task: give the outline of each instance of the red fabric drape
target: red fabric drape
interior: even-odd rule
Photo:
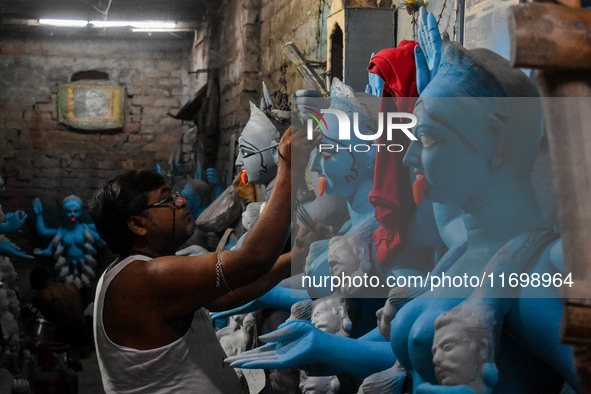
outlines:
[[[373,188],[369,195],[369,201],[375,208],[375,216],[380,226],[374,233],[373,237],[377,252],[377,258],[383,264],[387,264],[395,256],[404,240],[404,233],[415,207],[412,196],[409,174],[409,169],[401,163],[405,152],[391,153],[384,149],[380,149],[376,156]],[[414,49],[418,42],[406,40],[399,43],[397,48],[384,49],[373,56],[367,70],[377,75],[385,81],[380,108],[381,113],[392,112],[413,112],[415,100],[409,99],[418,97],[416,82],[416,70],[414,54]],[[386,141],[386,132],[378,140],[378,144],[401,144],[406,148],[409,142],[407,137],[402,133],[394,132],[392,141]]]

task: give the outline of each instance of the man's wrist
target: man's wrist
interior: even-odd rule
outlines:
[[[279,176],[287,178],[289,178],[293,175],[292,170],[290,165],[288,163],[287,165],[283,163],[281,166],[280,164],[277,171],[277,175],[279,178]]]

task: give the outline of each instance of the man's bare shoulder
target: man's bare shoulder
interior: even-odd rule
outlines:
[[[170,289],[170,286],[176,285],[177,286],[186,281],[191,282],[202,273],[204,267],[211,266],[209,270],[215,270],[214,265],[216,257],[213,253],[199,256],[181,256],[171,255],[156,257],[147,261],[139,259],[131,262],[117,274],[112,283],[117,288],[121,287],[125,288],[129,286],[133,289],[142,290],[146,287],[152,292],[160,290]]]
[[[153,261],[135,260],[127,265],[114,277],[106,291],[103,312],[103,321],[106,332],[110,339],[119,345],[143,350],[161,346],[178,339],[174,331],[166,321],[167,314],[166,305],[156,283],[150,267],[158,262]]]
[[[107,290],[107,295],[115,293],[128,292],[132,289],[139,287],[138,285],[142,282],[145,275],[146,267],[149,261],[139,260],[139,259],[129,263],[121,269],[111,281]],[[117,265],[122,263],[118,262],[109,267],[109,270],[113,269],[117,269]]]
[[[215,262],[216,258],[216,254],[211,253],[197,256],[185,256],[171,255],[158,257],[146,262],[143,266],[137,268],[143,270],[148,275],[156,273],[160,275],[168,273],[171,274],[176,274],[196,270],[203,268],[203,264],[210,262]]]

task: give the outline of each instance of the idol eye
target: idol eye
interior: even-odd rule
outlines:
[[[321,157],[325,160],[327,160],[333,157],[337,152],[337,151],[332,149],[324,150],[324,149],[320,151],[320,153]]]
[[[436,143],[436,140],[432,138],[425,135],[421,135],[419,138],[420,142],[423,147],[427,147],[431,146]]]
[[[253,154],[253,151],[243,148],[240,149],[240,150],[242,154],[243,157],[247,157]]]

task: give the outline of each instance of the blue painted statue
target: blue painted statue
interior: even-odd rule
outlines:
[[[417,126],[413,131],[418,141],[412,142],[404,161],[416,174],[414,190],[417,201],[434,202],[436,210],[444,205],[462,209],[462,222],[445,212],[437,212],[434,217],[447,225],[439,228],[441,236],[449,242],[449,250],[431,271],[432,275],[477,276],[487,272],[495,275],[524,272],[528,274],[560,273],[562,268],[555,254],[560,242],[546,224],[538,209],[530,177],[533,164],[538,152],[541,135],[540,123],[541,117],[535,86],[520,70],[513,69],[506,60],[487,50],[467,50],[455,43],[441,41],[434,16],[421,10],[419,25],[420,48],[416,48],[417,66],[417,82],[421,96],[416,106]],[[560,344],[558,329],[563,307],[554,287],[541,292],[539,286],[519,286],[506,293],[498,293],[489,281],[483,290],[468,286],[450,291],[440,287],[411,289],[400,288],[384,321],[394,316],[387,334],[397,363],[412,376],[413,393],[483,393],[560,392],[565,381],[576,390],[578,385],[574,372],[571,347]],[[263,339],[272,343],[231,360],[232,365],[252,368],[265,367],[287,367],[319,362],[353,370],[359,365],[362,374],[378,360],[387,360],[383,345],[370,334],[356,341],[349,338],[328,337],[303,321],[289,322]]]
[[[343,198],[347,203],[348,220],[343,224],[336,235],[340,238],[315,242],[311,246],[306,265],[305,274],[313,278],[327,277],[333,273],[352,276],[365,274],[378,275],[384,273],[379,271],[372,251],[373,245],[372,235],[378,225],[374,215],[374,209],[367,197],[373,185],[375,158],[375,151],[359,152],[348,148],[339,139],[338,117],[333,115],[333,111],[339,111],[351,115],[355,112],[359,114],[359,130],[363,133],[373,132],[376,127],[374,119],[376,114],[368,107],[366,102],[357,99],[353,90],[347,85],[335,78],[332,84],[330,105],[325,115],[326,124],[321,123],[322,142],[313,154],[310,171],[318,173],[320,180],[319,191],[322,193]],[[321,297],[330,295],[334,290],[328,287],[308,286],[308,292],[311,297]],[[343,259],[339,254],[342,244],[353,245],[358,254],[353,259]],[[352,138],[348,143],[352,145],[363,143],[351,130]],[[359,289],[347,288],[339,289],[350,294]],[[350,253],[346,257],[354,257]]]
[[[372,206],[367,199],[367,195],[372,188],[375,156],[375,152],[353,152],[325,147],[336,142],[338,135],[337,116],[326,115],[327,126],[322,125],[323,142],[325,149],[315,151],[312,160],[311,170],[320,176],[320,195],[325,191],[327,195],[340,197],[348,201],[346,214],[349,218],[337,233],[345,243],[357,245],[355,250],[363,250],[363,260],[358,256],[341,265],[335,263],[343,260],[337,256],[338,250],[333,248],[334,256],[329,253],[329,239],[313,242],[306,260],[305,273],[312,277],[322,277],[330,274],[335,269],[347,275],[368,273],[375,274],[375,262],[371,250],[373,246],[372,235],[377,226]],[[268,168],[273,168],[262,163],[268,163],[271,156],[267,151],[256,154],[255,160],[250,158],[256,151],[272,145],[274,139],[271,124],[263,113],[251,104],[251,119],[244,129],[239,141],[241,153],[235,163],[245,167],[250,183],[253,173],[257,182],[268,179]],[[242,313],[266,306],[278,307],[287,310],[296,302],[309,296],[315,298],[331,295],[334,290],[329,287],[318,287],[308,286],[306,291],[294,290],[289,285],[277,287],[259,299],[242,308],[215,315],[220,318],[235,313]],[[365,132],[374,128],[372,119],[374,115],[360,102],[355,99],[355,94],[350,87],[335,79],[332,86],[330,110],[339,110],[350,114],[356,111],[361,112],[359,128]],[[314,232],[309,233],[302,228],[297,238],[314,237],[328,238],[330,231],[318,222]],[[358,324],[370,316],[372,323],[374,311],[364,308],[355,308],[361,316],[353,316]],[[261,118],[256,136],[250,123],[258,118]],[[359,142],[358,138],[350,143]],[[333,263],[332,268],[329,262],[329,258]],[[271,130],[262,134],[265,129]],[[259,111],[261,115],[256,116]]]
[[[210,205],[212,201],[219,197],[223,191],[223,187],[214,168],[209,168],[206,170],[207,182],[200,179],[188,179],[181,192],[181,196],[185,198],[189,209],[194,218],[198,218],[201,213]],[[213,232],[206,232],[202,231],[196,227],[192,236],[181,247],[176,253],[178,255],[189,255],[193,256],[205,254],[215,250],[219,241],[219,237]]]
[[[24,211],[17,211],[4,214],[1,205],[0,208],[0,256],[4,256],[12,258],[18,257],[22,258],[33,259],[33,257],[21,251],[19,247],[6,238],[4,234],[18,230],[26,221],[27,215]],[[0,177],[0,195],[5,191],[5,185],[2,177]]]
[[[277,331],[263,337],[269,344],[240,356],[229,358],[229,362],[238,367],[257,368],[283,368],[290,366],[318,363],[329,365],[337,371],[364,377],[392,366],[395,361],[389,343],[376,329],[358,339],[346,338],[325,333],[309,322],[288,322]],[[398,253],[394,261],[384,261],[384,267],[397,266],[396,275],[433,267],[433,250],[440,247],[441,241],[437,234],[433,212],[430,204],[424,204],[414,214],[407,234],[403,250]],[[319,150],[313,164],[321,176],[325,177],[324,166],[330,175],[319,188],[320,192],[337,193],[347,198],[347,202],[356,200],[370,213],[371,222],[375,221],[373,209],[367,200],[368,188],[376,175],[365,174],[361,179],[351,182],[355,175],[350,162],[369,164],[360,152],[353,156],[341,148],[340,155],[322,157]],[[358,230],[345,235],[334,236],[328,243],[333,252],[326,256],[333,276],[344,272],[348,275],[370,271],[373,262],[369,261],[371,233],[367,230],[363,236],[357,236]],[[395,61],[392,75],[407,74],[413,76],[408,81],[400,82],[397,90],[412,91],[414,85],[414,53],[411,48],[393,50],[392,57],[407,56],[411,59],[403,64]],[[323,108],[324,101],[307,92],[297,91],[298,106],[302,112]],[[340,108],[351,113],[355,102],[352,92],[342,93],[337,91],[332,108]],[[338,128],[333,118],[325,129],[332,131],[323,137],[326,144],[334,144]],[[378,83],[378,87],[371,91],[380,96],[384,82],[378,77],[370,79],[370,83]],[[339,290],[350,296],[362,289],[345,285]],[[353,185],[361,180],[364,184],[363,191],[357,194]],[[390,176],[379,183],[394,181],[397,177]],[[375,326],[376,317],[372,315],[370,329]],[[386,163],[382,171],[393,171]],[[348,222],[344,227],[346,231],[352,222]],[[378,321],[384,315],[379,311]],[[418,96],[415,87],[413,96]],[[370,130],[369,122],[364,126]],[[369,161],[375,156],[371,153]]]
[[[214,168],[208,168],[206,171],[207,182],[200,179],[189,179],[183,188],[181,194],[187,201],[188,206],[193,216],[197,218],[210,203],[218,197],[220,196],[223,191],[223,187]]]
[[[43,208],[41,202],[38,198],[33,200],[33,210],[36,217],[36,228],[39,235],[45,238],[52,238],[50,244],[44,249],[35,248],[34,253],[38,255],[52,257],[56,262],[54,267],[60,282],[73,283],[79,288],[91,288],[96,275],[95,270],[97,264],[94,257],[97,253],[95,246],[105,246],[104,241],[100,238],[93,224],[80,223],[80,217],[82,213],[82,201],[77,197],[72,195],[65,198],[62,203],[63,214],[67,217],[64,225],[56,229],[46,227],[43,216]]]
[[[277,144],[280,138],[280,133],[265,113],[252,103],[250,103],[250,117],[241,134],[238,140],[239,151],[235,164],[242,168],[242,178],[252,184],[260,184],[266,186],[266,191],[271,191],[277,172]]]
[[[531,171],[539,149],[541,134],[541,115],[535,86],[520,70],[512,68],[507,60],[485,49],[467,50],[457,43],[441,41],[434,16],[422,10],[420,16],[420,48],[416,50],[418,87],[421,96],[415,108],[418,123],[414,131],[418,141],[412,142],[405,157],[405,164],[415,169],[418,179],[417,194],[424,193],[425,199],[461,208],[468,241],[466,252],[448,263],[445,272],[450,277],[488,273],[496,275],[524,272],[528,274],[559,273],[561,269],[550,257],[557,238],[547,227],[537,206],[531,179]],[[559,392],[565,379],[574,389],[578,386],[574,374],[570,347],[560,344],[559,329],[562,306],[555,287],[542,292],[538,287],[522,285],[500,294],[488,281],[484,291],[469,286],[449,291],[439,288],[410,301],[398,311],[391,324],[391,344],[398,361],[412,375],[415,392],[493,392],[504,393],[535,392]],[[453,341],[445,349],[439,344],[447,336],[454,337],[467,326],[466,319],[486,312],[489,329],[461,342]],[[451,355],[476,346],[480,353],[476,360],[455,361]]]
[[[396,360],[387,341],[377,329],[357,339],[347,338],[328,334],[318,329],[310,322],[287,322],[277,331],[260,338],[269,343],[261,348],[229,359],[233,366],[251,368],[280,368],[317,363],[329,365],[339,371],[364,377],[392,366]],[[462,226],[460,234],[455,234],[458,211],[438,204],[436,218],[431,204],[426,203],[418,207],[406,229],[402,231],[406,234],[403,247],[392,261],[384,261],[386,267],[395,267],[389,274],[398,275],[420,274],[421,270],[431,269],[435,262],[436,251],[442,248],[441,238],[448,242],[447,247],[455,250],[465,243],[465,232]],[[349,252],[350,246],[355,251],[356,239],[348,240],[353,234],[334,237],[329,243],[338,249],[328,258],[332,264],[332,273],[336,274],[347,267],[339,267],[335,263],[346,261],[349,266],[350,258],[366,254]],[[335,163],[325,163],[332,174],[327,192],[343,190],[348,182],[345,177],[350,166],[342,166],[341,175],[335,175]],[[382,329],[388,328],[392,315],[379,310],[378,321]],[[360,259],[362,263],[349,270],[349,274],[364,265],[365,259]],[[345,286],[342,290],[350,294],[356,291]],[[367,203],[367,188],[365,190],[365,203]],[[444,237],[439,237],[437,226]],[[408,81],[409,89],[414,79]],[[332,123],[333,134],[336,126]],[[362,202],[362,194],[357,196]],[[408,51],[402,48],[399,52]],[[375,317],[372,324],[375,328]],[[322,158],[316,157],[317,162]],[[414,72],[414,61],[412,67]]]
[[[383,308],[376,313],[378,327],[356,339],[329,334],[318,329],[311,322],[299,321],[287,322],[276,331],[260,338],[267,344],[259,348],[228,359],[232,366],[243,368],[286,368],[318,363],[331,366],[337,371],[364,377],[392,367],[396,361],[389,342],[386,338],[390,337],[389,324],[398,309],[404,302],[399,292],[395,297],[388,300]],[[407,240],[395,259],[388,264],[393,267],[388,275],[421,275],[420,270],[430,270],[435,263],[434,258],[438,255],[433,251],[442,250],[442,240],[445,244],[445,249],[452,251],[453,256],[466,250],[466,235],[464,227],[458,228],[459,210],[448,206],[424,202],[417,209],[409,225]]]

